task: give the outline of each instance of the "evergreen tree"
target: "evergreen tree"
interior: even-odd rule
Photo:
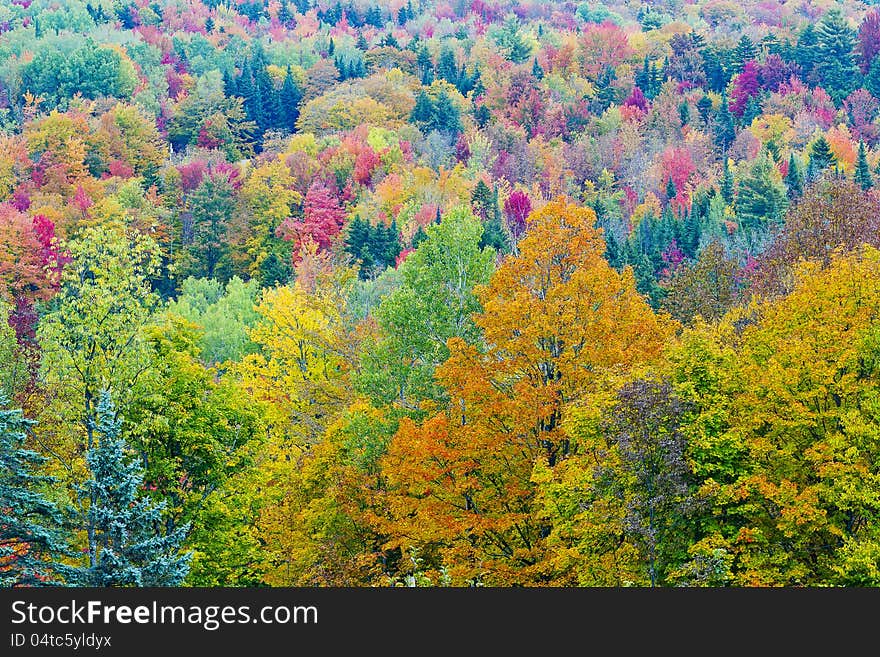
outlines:
[[[718,115],[716,118],[715,135],[717,146],[725,153],[735,139],[735,128],[733,115],[730,111],[726,91],[722,93],[722,100]]]
[[[416,62],[420,81],[424,85],[430,85],[434,79],[434,63],[426,46],[422,44],[417,51]]]
[[[490,217],[483,224],[483,231],[479,245],[480,248],[490,247],[499,253],[510,253],[510,243],[507,234],[504,229],[499,214],[490,215]]]
[[[811,80],[818,56],[818,37],[815,27],[812,23],[808,23],[799,36],[795,49],[795,60],[802,72],[806,80]]]
[[[460,76],[460,72],[455,57],[454,52],[448,47],[444,46],[441,50],[438,60],[437,69],[437,76],[442,79],[446,80],[452,84],[458,87]]]
[[[109,392],[101,392],[95,431],[98,443],[90,446],[85,460],[92,477],[82,486],[83,497],[89,501],[85,519],[88,539],[88,566],[82,570],[80,578],[84,586],[180,586],[188,572],[191,553],[181,554],[180,549],[189,527],[183,525],[166,534],[163,519],[164,503],[156,504],[138,492],[143,488],[143,470],[121,435],[122,420],[116,416]]]
[[[481,178],[475,186],[471,196],[471,201],[474,213],[477,216],[484,222],[489,220],[500,213],[495,200],[495,196],[486,183]]]
[[[520,64],[526,61],[531,53],[531,47],[522,37],[519,30],[519,22],[515,16],[511,16],[505,20],[503,25],[495,37],[496,41],[501,49],[506,53],[506,58],[516,64]]]
[[[364,17],[365,23],[376,28],[383,28],[385,24],[383,20],[380,8],[376,5],[372,5],[367,10]]]
[[[426,132],[432,129],[436,124],[437,119],[435,106],[431,99],[423,89],[416,98],[415,104],[409,118],[410,122],[414,123],[422,130]]]
[[[859,145],[858,156],[854,177],[855,182],[860,185],[863,190],[869,189],[874,186],[869,164],[867,160],[867,154],[864,141],[860,141]]]
[[[801,196],[803,192],[804,181],[802,172],[794,156],[794,153],[791,153],[789,158],[787,171],[785,181],[789,200],[793,200]]]
[[[780,222],[787,206],[787,198],[782,185],[775,180],[772,175],[774,167],[768,155],[764,153],[755,163],[748,174],[739,186],[736,202],[736,213],[741,225],[749,233],[753,233],[766,227]]]
[[[62,528],[63,517],[55,505],[42,492],[54,482],[54,478],[38,474],[37,469],[47,460],[37,453],[24,447],[27,433],[34,422],[25,418],[20,409],[7,409],[8,401],[0,392],[0,587],[43,586],[59,582],[59,576],[69,575],[71,571],[54,560],[68,552],[66,534]]]
[[[410,244],[410,248],[417,249],[420,244],[427,239],[427,234],[424,230],[422,226],[419,226],[415,232],[412,239]]]
[[[860,71],[856,62],[854,50],[856,39],[855,31],[849,26],[840,9],[835,7],[827,12],[816,28],[818,59],[815,66],[820,82],[838,107],[860,83]]]
[[[732,204],[734,200],[734,193],[735,187],[733,174],[729,166],[728,158],[725,156],[723,159],[723,165],[721,191],[722,197],[727,204]]]
[[[616,91],[613,85],[616,75],[614,68],[606,65],[603,68],[598,77],[594,86],[596,90],[595,99],[593,102],[595,114],[600,114],[606,110],[616,99]]]
[[[436,129],[438,130],[455,134],[461,131],[460,112],[458,108],[449,96],[445,91],[441,91],[438,97],[435,105]]]
[[[763,112],[760,101],[758,96],[750,96],[746,104],[746,106],[743,112],[742,121],[742,126],[750,126],[755,118],[759,117]]]
[[[676,186],[671,176],[670,176],[667,181],[665,189],[665,193],[667,201],[670,201],[676,197],[677,193]]]
[[[832,165],[836,163],[836,158],[823,134],[812,145],[810,151],[810,166],[813,170],[814,176],[818,176]]]
[[[279,100],[281,119],[281,127],[285,128],[292,131],[299,116],[299,106],[302,100],[302,92],[296,82],[292,73],[291,67],[288,65],[285,78],[279,94]]]
[[[544,71],[538,62],[537,58],[533,58],[532,74],[536,80],[542,80],[544,76]]]
[[[703,95],[697,102],[697,108],[700,118],[704,125],[708,125],[709,121],[709,114],[712,108],[712,102],[708,95]]]
[[[865,78],[865,88],[876,98],[880,97],[880,56],[873,58]]]
[[[738,73],[742,71],[745,64],[749,61],[755,60],[757,56],[757,49],[751,38],[746,35],[742,35],[733,51],[731,61],[733,68],[733,72]]]

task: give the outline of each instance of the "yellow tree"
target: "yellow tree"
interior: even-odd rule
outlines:
[[[550,583],[557,581],[547,554],[546,538],[553,529],[539,512],[533,475],[536,470],[557,470],[576,450],[563,421],[571,406],[583,402],[610,377],[639,363],[657,358],[674,325],[670,320],[656,316],[636,290],[632,271],[615,272],[603,258],[605,244],[592,211],[557,200],[530,214],[517,256],[505,259],[488,284],[476,290],[484,311],[474,318],[484,337],[484,345],[474,346],[457,339],[449,340],[451,355],[436,375],[451,397],[447,410],[418,426],[405,418],[384,462],[390,487],[390,544],[439,556],[434,567],[445,566],[454,583],[476,580],[495,585]]]
[[[800,267],[792,293],[783,299],[756,304],[739,340],[739,371],[743,392],[733,401],[730,433],[747,446],[749,467],[726,491],[729,517],[742,517],[735,535],[728,529],[735,546],[734,582],[747,585],[812,585],[831,583],[876,586],[880,581],[880,468],[880,397],[877,382],[880,347],[880,251],[866,245],[861,252],[837,256],[825,270],[817,262]]]

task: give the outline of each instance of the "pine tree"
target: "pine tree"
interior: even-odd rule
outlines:
[[[859,85],[861,74],[856,62],[854,50],[856,39],[855,31],[849,26],[840,9],[835,7],[827,12],[816,28],[817,44],[817,61],[815,66],[820,82],[837,106]]]
[[[733,174],[729,166],[728,158],[724,156],[723,161],[722,181],[721,188],[721,194],[724,200],[728,204],[732,204],[734,199],[734,193],[735,187]]]
[[[768,155],[764,153],[752,167],[748,175],[740,183],[736,201],[736,213],[743,228],[750,233],[760,230],[769,225],[780,223],[787,205],[787,200],[785,192],[781,185],[774,180],[772,175],[774,167]]]
[[[869,164],[867,160],[867,154],[864,141],[860,141],[859,145],[858,156],[854,177],[855,182],[860,185],[863,190],[869,189],[874,186]]]
[[[23,447],[27,433],[34,422],[25,418],[20,409],[7,409],[8,400],[0,394],[0,587],[29,586],[43,586],[61,582],[58,577],[70,576],[71,570],[54,560],[68,553],[67,534],[62,528],[63,518],[57,507],[40,492],[55,482],[53,478],[35,472],[47,460],[37,453]]]
[[[302,99],[302,93],[297,84],[292,73],[291,67],[288,65],[285,78],[280,91],[279,99],[281,118],[281,124],[283,128],[293,130],[299,115],[299,105]]]
[[[793,200],[801,196],[803,192],[804,181],[802,172],[792,152],[790,155],[785,181],[789,200]]]
[[[724,152],[728,149],[735,139],[735,128],[733,115],[730,111],[726,91],[722,92],[722,101],[716,121],[715,133],[716,141],[720,149]]]
[[[544,71],[538,62],[537,58],[533,58],[532,74],[536,80],[542,80],[544,76]]]
[[[812,144],[810,152],[810,165],[813,169],[814,175],[818,176],[832,165],[836,163],[836,158],[823,134]]]
[[[156,504],[138,493],[143,487],[143,469],[131,453],[121,435],[122,420],[116,416],[109,392],[101,392],[95,431],[98,443],[91,446],[86,453],[86,462],[92,477],[81,488],[82,496],[90,502],[84,520],[88,538],[88,566],[81,571],[81,582],[86,586],[177,586],[181,584],[189,571],[190,553],[182,554],[179,549],[190,527],[181,526],[166,533],[162,515],[164,503]]]
[[[795,49],[795,61],[801,69],[805,79],[809,80],[817,61],[818,37],[813,23],[808,23],[799,36]]]

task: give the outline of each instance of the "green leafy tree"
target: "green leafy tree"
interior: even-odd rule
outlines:
[[[445,213],[439,224],[433,224],[425,230],[427,236],[400,266],[401,286],[383,300],[374,313],[384,336],[363,354],[362,372],[358,378],[358,386],[378,403],[387,404],[397,403],[406,410],[418,410],[420,400],[437,398],[443,395],[433,379],[434,368],[448,358],[447,339],[458,336],[470,344],[476,342],[480,336],[470,316],[481,308],[472,290],[475,285],[487,283],[492,272],[495,254],[491,248],[479,248],[483,230],[481,222],[464,206]]]
[[[257,323],[258,315],[254,309],[260,291],[257,280],[246,282],[235,276],[225,286],[215,279],[189,277],[182,283],[180,296],[167,307],[171,312],[190,321],[199,328],[199,358],[208,366],[221,364],[229,360],[237,361],[247,354],[255,351],[256,347],[248,337],[247,331]]]

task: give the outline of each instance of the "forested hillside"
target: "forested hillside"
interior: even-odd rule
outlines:
[[[0,583],[6,586],[880,586],[880,193],[880,9],[853,0],[592,2],[375,0],[0,0]]]

